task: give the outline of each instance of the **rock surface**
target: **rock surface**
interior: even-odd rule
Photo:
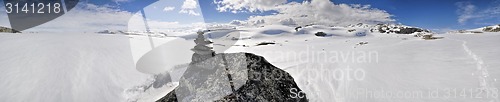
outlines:
[[[0,26],[0,33],[21,33],[21,32],[14,29],[9,28]]]
[[[400,29],[401,30],[395,33],[399,34],[411,34],[417,32],[424,32],[424,30],[417,28],[404,28]]]
[[[328,36],[327,35],[327,34],[323,32],[318,32],[314,34],[317,36],[322,37]]]
[[[500,32],[500,25],[495,25],[497,26],[491,26],[483,28],[483,31],[486,32]]]
[[[274,66],[268,62],[263,57],[248,53],[232,53],[230,54],[218,54],[211,58],[200,62],[191,63],[188,68],[179,81],[179,85],[176,89],[157,101],[158,102],[173,102],[182,101],[180,102],[220,101],[224,102],[229,101],[242,101],[259,102],[263,101],[282,102],[303,102],[308,101],[304,93],[300,93],[301,90],[294,81],[293,77],[286,72]]]

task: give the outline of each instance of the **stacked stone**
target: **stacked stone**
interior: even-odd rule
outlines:
[[[207,46],[208,45],[214,43],[206,39],[205,38],[203,34],[205,33],[201,31],[199,31],[197,32],[198,36],[194,41],[196,44],[197,45],[193,48],[191,50],[195,52],[192,57],[192,62],[198,62],[203,61],[212,57],[216,54],[215,53],[212,49],[214,48]]]

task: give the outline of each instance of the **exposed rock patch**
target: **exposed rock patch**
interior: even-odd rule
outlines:
[[[246,101],[251,102],[264,102],[268,101],[285,102],[303,102],[308,101],[304,93],[300,93],[301,98],[295,97],[301,90],[297,85],[291,75],[267,62],[264,57],[259,56],[249,53],[232,53],[230,54],[218,54],[214,57],[198,63],[191,63],[186,71],[180,79],[179,85],[176,89],[157,101],[158,102],[175,102],[179,101],[188,102],[213,101],[222,102],[242,102]]]
[[[13,29],[5,27],[0,26],[0,33],[22,33],[20,31]]]

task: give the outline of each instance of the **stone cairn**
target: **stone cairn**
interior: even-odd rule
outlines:
[[[206,45],[208,45],[214,43],[206,39],[205,38],[203,34],[205,33],[201,31],[198,31],[197,33],[198,35],[196,39],[193,41],[197,44],[196,45],[194,48],[190,49],[195,52],[192,57],[192,62],[194,63],[206,60],[207,59],[211,58],[215,56],[215,52],[212,50],[213,48]]]

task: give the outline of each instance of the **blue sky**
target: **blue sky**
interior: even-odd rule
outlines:
[[[433,30],[443,30],[448,29],[452,30],[461,29],[469,29],[496,24],[500,24],[500,0],[329,0],[335,4],[356,4],[369,5],[373,8],[386,11],[393,16],[397,23],[401,23],[407,25],[420,27]],[[237,13],[225,12],[221,12],[217,10],[218,5],[212,0],[195,0],[199,2],[199,7],[193,10],[201,15],[197,16],[191,15],[185,13],[180,15],[179,10],[181,10],[184,0],[127,0],[129,1],[115,0],[81,0],[81,2],[94,4],[100,6],[110,6],[110,7],[131,12],[136,12],[146,5],[153,3],[145,8],[148,18],[158,20],[160,21],[188,23],[202,22],[211,23],[215,22],[220,23],[226,23],[235,20],[246,20],[249,16],[259,15],[263,16],[270,15],[277,12],[272,11],[258,12],[241,12]],[[463,10],[463,6],[471,6],[474,8],[467,13],[459,11]],[[460,15],[467,16],[473,16],[468,18],[463,22],[459,22]],[[173,7],[172,11],[164,11],[165,7]],[[303,2],[303,0],[286,0],[289,2]]]
[[[457,21],[458,17],[457,10],[459,7],[455,4],[458,2],[468,2],[476,7],[476,11],[480,13],[482,9],[483,10],[497,6],[499,6],[499,0],[436,0],[332,0],[337,3],[360,4],[367,4],[372,5],[372,7],[384,10],[395,16],[394,18],[399,22],[403,24],[421,27],[431,29],[443,29],[447,28],[454,29],[465,29],[476,28],[484,26],[488,26],[494,24],[500,24],[500,18],[492,18],[478,21],[474,20],[461,24]]]
[[[471,20],[462,24],[457,21],[459,14],[457,11],[459,8],[457,5],[458,2],[468,2],[476,7],[476,12],[481,12],[481,11],[489,8],[498,7],[500,3],[498,0],[430,0],[329,0],[337,4],[341,3],[350,4],[354,4],[371,5],[371,7],[386,11],[394,16],[392,17],[397,20],[397,22],[407,25],[415,26],[430,29],[465,29],[476,28],[489,25],[496,24],[500,24],[500,18],[493,18],[477,20]],[[214,8],[218,7],[210,1],[212,0],[202,0],[200,3],[202,6],[204,12],[205,20],[208,22],[227,22],[233,19],[243,20],[257,13],[241,13],[235,14],[228,12],[224,12],[220,13]],[[302,0],[293,0],[296,2],[302,2]],[[271,14],[269,13],[263,13],[259,15],[266,14]]]

